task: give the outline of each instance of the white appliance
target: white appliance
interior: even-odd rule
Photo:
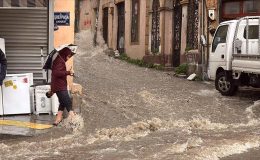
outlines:
[[[5,54],[5,40],[2,38],[0,38],[0,48]]]
[[[59,103],[58,98],[56,94],[52,94],[54,95],[50,98],[47,98],[46,96],[46,92],[50,90],[50,85],[43,85],[39,86],[36,86],[35,89],[35,94],[36,104],[35,111],[34,113],[38,115],[42,113],[49,113],[47,114],[53,113],[51,114],[56,115],[58,111]]]
[[[35,95],[36,103],[35,114],[40,115],[38,114],[44,113],[48,113],[49,115],[52,111],[52,100],[51,98],[47,98],[46,95],[46,91],[47,93],[50,89],[50,85],[39,85],[41,86],[36,86],[35,89]]]
[[[31,113],[30,89],[30,85],[33,84],[33,75],[32,73],[28,73],[26,74],[7,74],[6,77],[3,82],[1,94],[0,98],[2,103],[0,105],[0,115],[22,114],[27,114]]]

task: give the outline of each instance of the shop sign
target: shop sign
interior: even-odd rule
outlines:
[[[60,26],[69,26],[70,24],[70,12],[55,12],[54,15],[54,24]]]

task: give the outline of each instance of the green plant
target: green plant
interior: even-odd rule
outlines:
[[[187,52],[193,49],[194,48],[190,46],[186,46],[185,51]]]
[[[145,63],[143,60],[137,59],[132,59],[129,57],[124,53],[122,53],[118,58],[132,64],[137,65],[141,67],[152,68],[159,70],[163,70],[164,67],[162,65],[158,64]]]
[[[188,69],[188,65],[189,64],[186,63],[182,64],[177,67],[176,66],[175,72],[178,74],[186,74]]]

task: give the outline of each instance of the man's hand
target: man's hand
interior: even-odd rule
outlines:
[[[70,71],[69,75],[71,76],[74,76],[74,71],[70,70],[69,73]]]

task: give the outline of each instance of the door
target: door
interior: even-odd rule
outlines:
[[[120,53],[124,53],[125,35],[125,5],[124,3],[120,3],[117,5],[118,11],[118,28],[117,43],[117,48],[119,52]]]
[[[105,43],[108,43],[108,8],[104,8],[103,11],[103,36]]]
[[[221,25],[217,30],[213,40],[209,57],[209,67],[208,72],[209,78],[214,80],[216,77],[216,70],[221,66],[225,66],[226,62],[226,58],[227,40],[227,34],[229,26],[230,25]]]
[[[181,33],[182,15],[182,8],[180,2],[180,0],[176,0],[173,7],[174,9],[174,13],[173,20],[174,24],[173,29],[173,52],[172,61],[173,67],[176,67],[180,65],[180,59],[181,41]]]

